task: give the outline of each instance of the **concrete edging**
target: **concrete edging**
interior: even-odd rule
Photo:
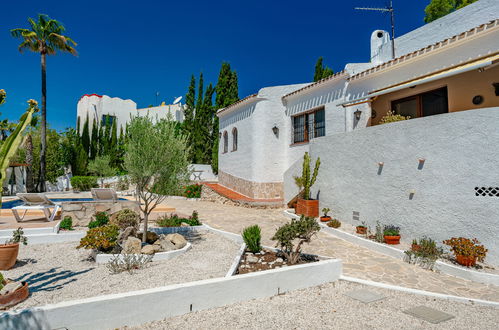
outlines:
[[[243,243],[238,251],[238,252],[231,266],[225,276],[225,277],[229,277],[234,276],[237,270],[242,257],[247,247],[245,243]]]
[[[138,325],[148,322],[185,314],[196,311],[218,307],[249,300],[270,297],[293,290],[302,289],[319,285],[339,280],[342,270],[342,260],[332,259],[307,264],[235,276],[205,280],[137,291],[63,302],[55,304],[21,310],[4,312],[0,316],[0,328],[11,329],[27,329],[31,328],[44,329],[64,328],[77,329],[105,329]]]
[[[192,248],[192,244],[188,242],[185,246],[181,249],[170,251],[162,252],[158,252],[153,255],[153,259],[150,261],[163,261],[172,259],[183,254]],[[94,258],[96,263],[99,264],[107,263],[113,259],[117,256],[123,261],[123,254],[95,254]],[[140,256],[144,254],[134,254],[136,256]]]

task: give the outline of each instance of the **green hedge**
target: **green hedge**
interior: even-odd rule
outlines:
[[[91,176],[75,176],[71,178],[71,184],[73,188],[73,189],[81,191],[88,191],[92,188],[94,188],[98,187],[97,181],[97,177]]]

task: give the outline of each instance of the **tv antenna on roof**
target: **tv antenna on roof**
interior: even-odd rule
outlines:
[[[394,15],[393,0],[390,0],[388,5],[387,6],[383,8],[363,7],[357,7],[353,8],[356,10],[377,11],[386,13],[390,13],[391,19],[392,40],[392,59],[395,59],[395,34]]]
[[[180,102],[182,98],[182,96],[178,96],[180,97],[175,98],[174,102],[173,100],[173,105],[174,105]]]

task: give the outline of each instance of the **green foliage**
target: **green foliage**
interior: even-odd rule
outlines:
[[[133,274],[135,270],[145,268],[148,263],[151,262],[154,256],[152,255],[122,254],[124,255],[117,255],[110,260],[106,265],[111,274],[118,274],[122,272],[126,271],[130,274]]]
[[[336,219],[333,219],[327,223],[328,226],[333,228],[337,228],[341,227],[341,223],[340,221]]]
[[[396,114],[392,111],[388,111],[386,115],[381,118],[380,123],[380,124],[384,124],[389,123],[401,121],[410,119],[412,117],[408,116],[403,116],[399,114]]]
[[[312,176],[311,177],[310,164],[311,159],[308,153],[309,152],[305,152],[304,156],[302,172],[302,176],[300,177],[295,176],[294,179],[296,184],[298,185],[299,189],[303,188],[303,193],[302,195],[304,200],[310,200],[310,190],[316,180],[318,173],[320,165],[320,158],[317,158]]]
[[[392,225],[386,225],[385,227],[384,225],[383,234],[385,236],[399,236],[400,234],[400,227],[399,227]]]
[[[128,209],[124,209],[119,211],[112,215],[110,220],[111,224],[113,224],[117,226],[122,230],[123,230],[129,227],[133,227],[138,228],[138,223],[139,225],[140,218],[138,214],[132,210]]]
[[[327,217],[329,212],[331,211],[330,208],[323,208],[322,211],[324,215],[324,217]]]
[[[96,212],[94,216],[95,220],[94,220],[90,222],[89,221],[88,228],[95,228],[104,226],[108,224],[109,222],[109,217],[107,213],[105,212]]]
[[[78,248],[93,249],[103,252],[107,252],[111,250],[116,246],[119,233],[119,229],[116,225],[108,224],[108,225],[92,228],[88,230],[86,236],[81,239]]]
[[[0,273],[0,291],[4,286],[4,280],[5,280],[3,275],[4,274]],[[1,103],[1,98],[0,100],[0,105]]]
[[[73,226],[72,217],[70,216],[65,216],[63,220],[60,222],[59,227],[60,229],[65,230],[73,230]]]
[[[90,191],[92,187],[93,188],[94,188],[98,187],[97,180],[97,178],[93,176],[73,176],[71,179],[71,184],[73,188],[78,190],[79,191]]]
[[[334,71],[330,68],[326,66],[324,68],[323,61],[323,57],[319,57],[317,61],[315,66],[314,77],[314,82],[324,79],[332,75],[334,75]]]
[[[186,185],[190,175],[188,155],[189,151],[186,137],[182,135],[177,135],[175,122],[163,119],[155,123],[148,117],[136,117],[131,120],[127,132],[128,136],[125,148],[125,166],[131,183],[136,185],[138,199],[140,203],[141,210],[144,214],[144,232],[147,232],[147,223],[150,212],[169,195],[176,195],[181,193],[181,187]]]
[[[101,187],[103,186],[103,182],[104,178],[116,175],[116,169],[110,166],[111,158],[108,154],[103,156],[98,156],[93,160],[90,161],[88,165],[88,172],[95,175],[99,177],[101,182]]]
[[[430,238],[424,237],[419,240],[413,239],[411,250],[403,251],[406,255],[406,262],[412,263],[419,264],[425,268],[429,269],[433,269],[434,264],[437,259],[443,254],[443,249],[437,246],[436,242]]]
[[[200,198],[201,196],[202,185],[198,184],[193,184],[191,185],[187,185],[184,189],[183,197],[184,196],[188,198]]]
[[[156,224],[160,227],[177,227],[181,226],[182,223],[185,223],[191,226],[197,226],[202,225],[198,217],[198,213],[197,211],[193,211],[192,215],[188,218],[182,218],[175,214],[161,216],[156,220]]]
[[[379,221],[377,221],[376,225],[375,238],[374,236],[375,241],[376,241],[380,243],[384,243],[384,231],[382,226]]]
[[[12,238],[6,241],[5,244],[9,244],[20,243],[24,245],[27,245],[28,240],[26,236],[24,236],[24,233],[21,226],[19,228],[14,231],[13,230],[13,234]]]
[[[429,23],[448,14],[464,7],[468,5],[477,1],[478,0],[431,0],[430,4],[425,8],[425,13],[426,15],[424,19],[425,23]]]
[[[257,253],[261,251],[262,247],[261,246],[261,229],[258,225],[254,225],[252,226],[246,227],[243,231],[242,236],[245,243],[249,251],[253,253]]]
[[[278,241],[276,245],[280,247],[286,259],[292,264],[294,264],[298,262],[300,258],[302,244],[310,242],[312,237],[320,230],[320,227],[313,217],[306,217],[302,215],[299,220],[293,219],[288,223],[280,227],[276,232],[272,238],[272,240]]]
[[[84,125],[82,130],[81,141],[83,148],[84,152],[85,150],[86,155],[89,155],[90,153],[90,139],[89,122],[89,118],[87,113],[86,121],[85,119]]]

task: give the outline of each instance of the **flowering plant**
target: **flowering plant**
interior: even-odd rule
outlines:
[[[196,183],[196,184],[189,185],[184,187],[184,197],[191,198],[200,198],[201,196],[201,191],[202,185]]]
[[[450,246],[452,251],[456,256],[459,255],[469,257],[476,257],[478,261],[482,262],[485,258],[488,251],[476,238],[471,239],[461,237],[457,238],[453,237],[453,238],[443,241],[443,243]]]

